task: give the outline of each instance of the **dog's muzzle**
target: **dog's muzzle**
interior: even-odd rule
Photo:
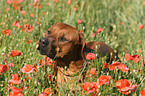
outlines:
[[[45,37],[41,38],[39,41],[37,50],[41,51],[40,52],[40,54],[45,55],[47,54],[45,54],[46,48],[49,44],[49,42],[47,38]]]
[[[48,39],[45,37],[41,38],[39,41],[39,45],[44,46],[44,47],[48,45],[49,43]]]
[[[54,40],[54,38],[50,37],[44,37],[39,40],[37,51],[38,49],[41,55],[45,55],[51,58],[54,58],[56,54],[54,44],[53,46]]]

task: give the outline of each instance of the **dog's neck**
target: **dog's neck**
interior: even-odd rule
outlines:
[[[75,49],[69,52],[70,53],[64,56],[63,57],[62,59],[61,57],[56,59],[57,65],[57,66],[65,68],[65,67],[69,68],[74,71],[75,71],[77,70],[77,72],[79,68],[80,70],[85,60],[83,54],[82,56],[82,51],[83,51],[81,47],[76,46],[74,47]]]

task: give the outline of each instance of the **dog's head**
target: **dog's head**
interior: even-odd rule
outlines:
[[[69,54],[73,55],[77,54],[75,55],[81,55],[82,57],[83,53],[83,49],[85,45],[85,42],[83,37],[81,33],[79,32],[74,28],[66,24],[62,23],[55,23],[54,25],[49,28],[47,33],[45,37],[41,38],[39,41],[39,45],[38,49],[40,53],[40,54],[45,55],[46,55],[51,58],[53,59],[54,58],[62,58],[67,55],[69,56]],[[80,54],[78,53],[80,50]]]

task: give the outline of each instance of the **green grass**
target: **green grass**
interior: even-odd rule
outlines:
[[[0,75],[0,96],[7,96],[10,92],[12,90],[7,87],[15,86],[18,88],[24,86],[25,89],[21,92],[26,96],[36,96],[42,92],[43,92],[45,88],[51,88],[53,92],[55,90],[55,83],[53,79],[50,82],[46,76],[50,74],[53,75],[53,68],[48,67],[44,66],[42,68],[38,68],[37,71],[29,75],[33,78],[18,85],[9,85],[8,83],[12,78],[11,74],[15,74],[19,73],[22,81],[25,77],[26,73],[22,73],[22,67],[27,64],[33,65],[38,63],[40,59],[45,60],[45,57],[40,55],[36,48],[36,43],[40,38],[44,36],[44,34],[47,30],[51,26],[55,23],[58,22],[66,23],[74,27],[77,27],[78,30],[84,29],[83,34],[86,42],[91,41],[100,41],[104,42],[113,48],[118,55],[121,59],[122,63],[126,65],[130,70],[138,70],[142,69],[142,73],[130,71],[125,73],[118,70],[110,71],[102,71],[105,69],[98,69],[106,61],[102,60],[99,61],[95,60],[90,62],[92,62],[89,67],[88,70],[92,68],[97,68],[97,75],[88,77],[84,82],[96,82],[98,77],[102,75],[109,75],[113,77],[114,81],[107,85],[104,85],[99,88],[99,94],[102,96],[108,95],[113,96],[122,96],[118,89],[116,89],[115,84],[116,81],[124,78],[130,80],[132,84],[137,84],[138,86],[136,92],[131,93],[131,96],[139,96],[141,90],[145,88],[145,80],[142,79],[145,77],[144,71],[145,73],[145,66],[143,69],[141,66],[142,61],[145,59],[145,32],[144,34],[145,28],[139,29],[139,24],[145,24],[145,12],[144,14],[145,7],[144,0],[72,0],[72,3],[69,5],[66,4],[67,0],[61,0],[57,3],[53,0],[40,0],[39,4],[42,5],[40,9],[37,5],[35,9],[33,5],[34,0],[23,0],[25,1],[19,4],[22,5],[22,8],[18,10],[14,10],[13,4],[7,4],[5,0],[1,0],[0,3],[0,49],[0,54],[3,53],[6,55],[0,57],[0,63],[1,65],[13,63],[16,65],[13,67],[9,67],[8,71]],[[15,20],[19,21],[20,25],[24,28],[24,24],[30,24],[34,28],[32,32],[21,31],[22,28],[17,28],[14,26],[12,26]],[[132,61],[127,61],[124,57],[126,52],[132,55],[137,54],[141,56],[141,60],[137,63],[133,63]],[[18,57],[10,57],[10,53],[13,50],[20,50],[23,54]],[[93,38],[91,34],[96,32],[97,28],[104,28],[104,30],[101,34],[94,36]],[[12,29],[11,36],[5,36],[1,31],[7,29]],[[85,94],[85,90],[79,89],[80,91],[75,96],[81,96]],[[85,24],[77,24],[77,19],[81,19]],[[27,37],[28,39],[33,41],[29,44],[25,43]],[[26,11],[26,15],[21,14],[21,9],[22,10]],[[68,91],[64,94],[74,95]],[[30,17],[30,13],[34,13],[34,17]],[[58,90],[67,90],[62,87]],[[73,9],[75,6],[77,9],[75,12]],[[137,52],[138,49],[142,50],[142,52]],[[40,21],[40,25],[36,23]],[[124,21],[124,25],[120,24]],[[139,43],[140,40],[143,43]],[[9,10],[7,11],[7,7]],[[5,56],[8,54],[9,56]],[[47,4],[50,3],[50,5]]]

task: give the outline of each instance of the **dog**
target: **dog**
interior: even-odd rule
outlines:
[[[45,37],[42,37],[39,41],[39,45],[38,49],[41,55],[45,55],[55,60],[56,62],[56,66],[57,70],[55,74],[56,74],[57,78],[57,83],[59,83],[63,86],[65,83],[65,82],[69,83],[69,85],[70,89],[73,85],[75,87],[76,81],[80,80],[80,78],[84,78],[77,75],[82,75],[82,74],[86,65],[86,59],[85,57],[87,53],[93,52],[97,51],[97,58],[107,57],[106,62],[111,62],[117,58],[118,60],[118,57],[113,50],[113,49],[104,43],[103,42],[93,41],[85,43],[85,41],[82,34],[77,30],[71,26],[63,23],[56,23],[50,27]]]

